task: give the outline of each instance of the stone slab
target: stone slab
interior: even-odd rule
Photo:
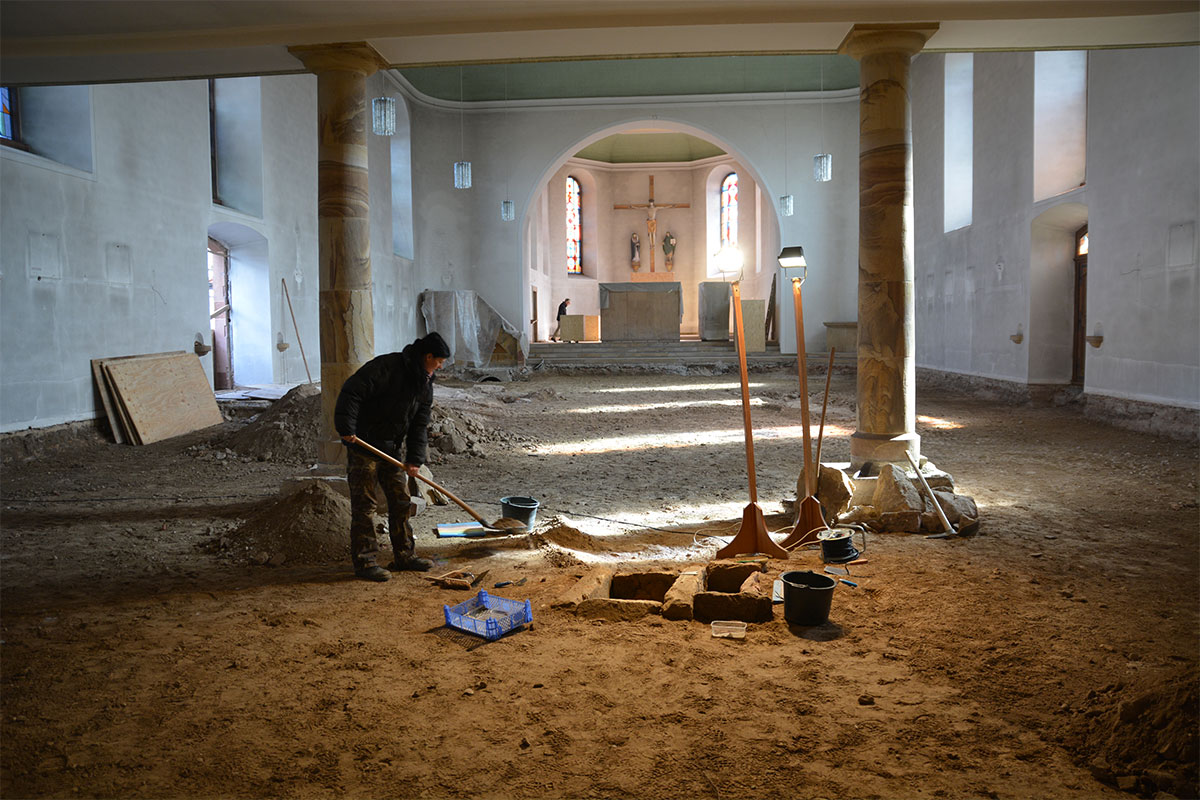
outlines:
[[[691,620],[693,616],[693,600],[696,593],[704,590],[704,570],[699,568],[680,574],[667,592],[662,607],[662,615],[665,619],[678,620]]]
[[[764,622],[773,620],[773,604],[769,593],[766,597],[750,594],[705,591],[697,593],[693,599],[693,618],[702,622],[710,622],[714,620],[739,620],[747,622]]]
[[[628,622],[643,618],[652,614],[657,614],[661,612],[662,604],[657,601],[624,599],[602,598],[598,597],[585,600],[579,603],[575,608],[576,615],[588,619],[598,619],[619,622]]]
[[[608,598],[613,574],[613,570],[605,568],[597,568],[585,574],[578,582],[551,604],[553,608],[574,608],[586,600],[597,598]]]

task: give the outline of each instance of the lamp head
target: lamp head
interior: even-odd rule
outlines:
[[[778,263],[782,267],[807,267],[802,246],[790,246],[783,248],[777,258]]]

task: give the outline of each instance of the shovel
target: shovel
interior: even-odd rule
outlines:
[[[526,525],[520,521],[515,519],[504,517],[498,519],[493,523],[489,523],[468,505],[449,491],[432,480],[416,473],[415,477],[442,493],[468,513],[485,528],[510,534],[525,533],[527,529]],[[361,439],[355,436],[351,436],[349,441],[362,447],[374,455],[402,469],[406,469],[406,465],[398,460]]]
[[[911,454],[906,449],[905,453],[906,457],[916,473],[921,484],[932,503],[945,530],[943,533],[926,536],[927,539],[943,538],[973,534],[979,527],[979,521],[975,520],[965,523],[957,532],[951,525],[935,495]]]

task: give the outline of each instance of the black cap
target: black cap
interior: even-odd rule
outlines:
[[[449,358],[451,355],[451,350],[443,338],[436,332],[432,332],[427,335],[418,339],[415,343],[419,352],[426,353],[438,358]]]

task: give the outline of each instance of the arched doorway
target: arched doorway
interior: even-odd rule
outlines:
[[[208,228],[208,257],[210,286],[209,301],[213,341],[214,389],[273,383],[271,299],[268,242],[262,234],[240,223],[219,222]]]
[[[1080,264],[1077,260],[1080,241],[1086,242],[1088,208],[1080,202],[1066,202],[1049,208],[1032,221],[1031,240],[1028,336],[1028,383],[1032,385],[1064,386],[1083,383],[1086,352],[1083,337],[1086,314],[1086,259]]]

